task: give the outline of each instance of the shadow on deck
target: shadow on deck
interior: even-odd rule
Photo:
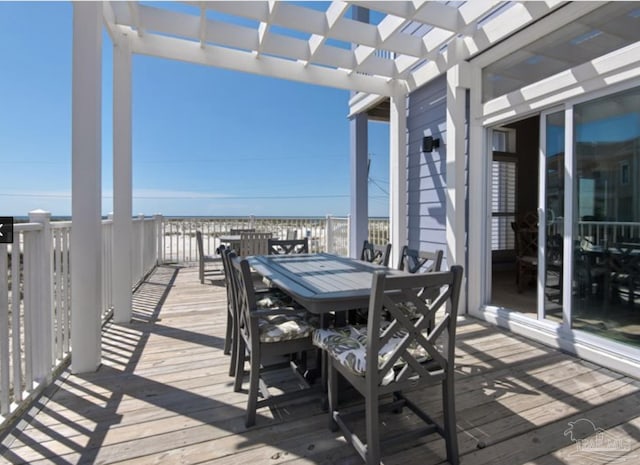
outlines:
[[[361,464],[361,460],[338,434],[330,432],[318,402],[307,399],[258,410],[257,427],[244,428],[245,393],[233,393],[231,378],[227,375],[229,358],[222,353],[226,320],[226,295],[221,278],[211,277],[204,286],[199,283],[197,268],[159,267],[135,293],[133,319],[129,325],[109,323],[103,330],[102,366],[95,373],[80,375],[65,372],[23,417],[17,426],[2,437],[1,462],[13,464],[166,464],[225,463],[296,464]],[[640,385],[637,381],[469,318],[460,323],[457,350],[457,403],[459,439],[462,465],[536,465],[640,463]],[[432,436],[382,448],[386,464],[445,464],[444,442]],[[421,393],[418,400],[438,416],[440,390],[433,388]],[[382,432],[410,423],[412,418],[394,414],[382,428]]]

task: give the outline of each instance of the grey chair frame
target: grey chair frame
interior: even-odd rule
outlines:
[[[428,251],[420,251],[403,246],[398,264],[398,270],[404,270],[410,273],[440,271],[441,269],[444,253],[443,249],[438,249],[432,252]]]
[[[247,260],[239,257],[232,251],[228,256],[233,272],[234,287],[236,294],[237,311],[236,316],[236,362],[234,388],[235,393],[241,391],[244,374],[245,361],[249,359],[249,384],[245,423],[247,427],[254,426],[256,418],[256,410],[264,405],[268,405],[278,399],[282,400],[307,395],[312,391],[318,392],[320,386],[310,386],[294,365],[294,373],[299,376],[306,389],[283,393],[273,397],[269,392],[268,387],[261,377],[261,373],[268,368],[263,366],[265,360],[271,360],[275,357],[285,355],[294,354],[317,349],[313,345],[310,336],[296,339],[274,342],[261,342],[259,336],[258,319],[265,316],[286,314],[288,310],[297,314],[299,309],[278,308],[274,309],[257,309],[256,298],[249,264]],[[263,399],[258,399],[259,393]]]
[[[389,266],[390,254],[392,246],[390,242],[384,246],[380,246],[366,240],[365,239],[361,253],[360,260],[378,264],[385,266]]]
[[[219,256],[207,255],[204,253],[204,249],[202,232],[198,230],[196,232],[196,239],[198,251],[199,273],[199,277],[201,284],[204,284],[205,278],[208,271],[214,271],[212,270],[206,270],[206,263],[218,263],[222,260]],[[216,269],[215,272],[219,273],[220,269]]]
[[[379,426],[381,406],[396,411],[406,407],[426,423],[424,430],[420,430],[420,434],[438,433],[445,439],[447,458],[450,464],[458,465],[459,458],[456,427],[454,379],[454,361],[456,324],[463,269],[459,266],[453,266],[447,272],[419,273],[412,276],[387,276],[381,271],[374,273],[367,323],[367,335],[381,335],[367,338],[366,372],[363,377],[356,375],[333,357],[328,356],[328,391],[330,427],[334,431],[340,428],[346,438],[368,465],[379,464],[381,457]],[[352,431],[338,409],[338,372],[365,398],[364,408],[366,429],[365,443]],[[442,384],[443,420],[440,425],[404,395],[403,391],[415,390],[433,384]],[[392,334],[401,329],[407,329],[407,335],[382,367],[378,368],[378,353]],[[406,349],[412,342],[422,346],[432,358],[429,362],[423,362],[413,357]],[[422,315],[416,320],[408,319],[398,303],[412,301]],[[446,312],[435,328],[425,336],[426,326],[437,310],[444,306]],[[437,296],[432,302],[425,302],[418,293],[421,288],[436,291]],[[390,314],[391,324],[384,332],[380,332],[382,314]],[[394,380],[385,385],[381,383],[384,375],[391,370],[395,371]],[[385,440],[396,440],[405,435],[416,435],[413,431],[385,437]],[[392,394],[392,403],[383,406],[380,402],[381,396]],[[446,343],[439,346],[435,342],[440,336],[446,336]],[[398,365],[400,357],[405,361]]]
[[[233,277],[233,271],[231,267],[231,263],[229,257],[232,251],[232,249],[221,246],[221,253],[225,277],[225,283],[227,295],[227,320],[224,347],[224,354],[231,355],[229,370],[229,376],[235,376],[237,351],[235,347],[237,339],[236,330],[236,319],[237,307],[235,287],[235,283]]]
[[[285,255],[309,253],[309,242],[307,237],[300,239],[281,240],[272,238],[268,239],[268,255]]]

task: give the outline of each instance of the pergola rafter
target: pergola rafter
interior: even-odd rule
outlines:
[[[117,27],[136,32],[130,36],[133,52],[285,78],[316,84],[390,96],[388,82],[395,81],[394,87],[410,89],[420,85],[459,62],[485,50],[515,31],[535,21],[562,3],[553,0],[509,5],[495,1],[445,3],[420,0],[404,2],[334,1],[323,12],[303,4],[271,0],[243,2],[220,1],[208,2],[188,2],[147,5],[132,1],[126,3],[110,2],[104,8],[104,20],[112,37]],[[353,5],[372,9],[382,19],[376,24],[364,23],[348,17]],[[449,47],[455,47],[455,53],[450,53]]]

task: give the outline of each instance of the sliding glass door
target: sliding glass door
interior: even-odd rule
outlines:
[[[640,87],[540,114],[539,207],[538,230],[539,256],[537,298],[537,318],[561,323],[569,327],[640,347]]]

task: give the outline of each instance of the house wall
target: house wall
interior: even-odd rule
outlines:
[[[408,102],[407,130],[408,134],[407,191],[408,195],[407,226],[407,243],[410,248],[429,251],[439,249],[446,250],[446,147],[444,143],[446,135],[446,74],[410,94]],[[440,146],[429,153],[421,153],[422,138],[429,135],[440,140]]]

